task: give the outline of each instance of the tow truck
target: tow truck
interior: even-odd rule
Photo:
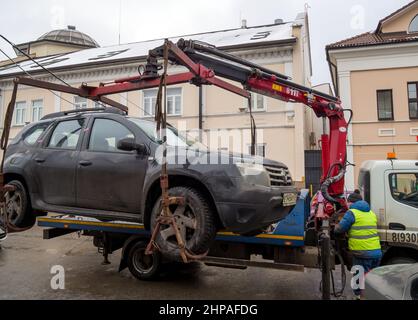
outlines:
[[[287,102],[302,103],[313,109],[317,116],[329,119],[329,134],[325,133],[321,136],[322,156],[321,200],[311,205],[308,190],[302,190],[295,209],[285,220],[272,227],[271,231],[250,238],[221,231],[206,256],[197,257],[207,264],[224,267],[242,268],[253,266],[302,271],[306,268],[319,268],[322,273],[322,294],[324,299],[330,299],[332,290],[337,295],[334,285],[332,270],[338,260],[344,271],[344,260],[341,254],[345,240],[333,238],[332,231],[339,216],[348,209],[344,193],[344,178],[347,166],[346,149],[347,129],[352,117],[351,109],[342,109],[341,101],[337,98],[295,83],[288,77],[222,51],[209,44],[181,39],[176,44],[166,39],[164,45],[150,51],[145,65],[139,68],[139,76],[117,80],[94,87],[84,84],[79,88],[23,77],[15,78],[12,97],[7,109],[1,147],[6,150],[18,86],[23,85],[78,95],[128,112],[126,107],[106,97],[118,93],[159,87],[157,109],[158,123],[165,127],[165,115],[161,100],[163,88],[170,85],[188,83],[198,86],[213,85],[248,99],[252,131],[252,154],[255,148],[255,123],[252,113],[250,91]],[[114,222],[103,222],[88,218],[71,216],[51,216],[38,219],[38,226],[45,227],[44,238],[51,239],[77,231],[94,238],[94,243],[104,255],[106,264],[108,254],[123,248],[120,270],[128,267],[133,275],[140,279],[151,279],[157,275],[164,258],[154,245],[155,236],[160,231],[157,226],[151,234],[140,223]],[[182,199],[168,198],[168,176],[163,167],[161,178],[161,187],[163,191],[163,207],[167,208],[168,204]],[[1,197],[3,216],[6,209],[4,194],[12,187],[4,184],[3,175],[0,175]],[[185,67],[188,71],[170,75],[167,74],[168,63]],[[177,238],[185,262],[195,259],[192,253],[188,253],[181,238]],[[171,220],[170,213],[163,210],[164,221],[175,228],[175,221]],[[6,227],[10,233],[22,231],[9,224],[6,218]],[[252,259],[252,255],[262,255],[263,261]],[[349,113],[349,122],[345,117],[345,113]]]

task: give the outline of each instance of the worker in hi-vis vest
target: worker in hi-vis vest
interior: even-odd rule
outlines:
[[[353,266],[359,266],[363,267],[366,274],[373,269],[379,266],[382,258],[382,251],[377,226],[377,216],[371,209],[369,204],[365,201],[363,199],[359,191],[357,190],[348,196],[347,200],[349,209],[335,229],[335,233],[347,233],[349,249],[353,257]],[[360,299],[361,293],[361,289],[353,289],[355,295],[357,299]]]

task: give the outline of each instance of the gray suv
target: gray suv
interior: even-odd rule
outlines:
[[[105,221],[118,221],[141,222],[150,230],[161,209],[160,166],[161,143],[155,132],[155,122],[132,117],[113,111],[81,111],[48,115],[39,122],[28,125],[12,140],[7,151],[4,171],[7,182],[15,187],[16,191],[7,193],[7,210],[11,221],[18,226],[29,226],[34,224],[37,216],[52,212],[92,217]],[[167,132],[168,139],[169,181],[171,194],[185,196],[186,205],[171,209],[180,222],[181,230],[190,250],[197,253],[204,251],[220,229],[243,234],[255,234],[264,228],[286,217],[296,203],[297,193],[287,167],[279,162],[263,159],[261,165],[254,164],[255,157],[232,154],[212,152],[191,142],[178,133],[175,128],[170,126]],[[168,228],[162,234],[163,240],[173,239],[174,235]],[[196,161],[196,159],[212,159],[218,157],[219,161],[213,165],[211,161]],[[183,161],[170,161],[179,158]]]

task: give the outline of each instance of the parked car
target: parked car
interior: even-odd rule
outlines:
[[[17,190],[7,194],[7,206],[10,219],[17,226],[34,225],[36,215],[52,212],[92,217],[107,221],[123,221],[142,222],[148,230],[154,226],[155,218],[161,213],[160,162],[161,141],[157,137],[155,122],[128,116],[115,112],[94,112],[60,113],[47,116],[39,122],[28,125],[12,140],[7,151],[4,170],[7,183],[14,186]],[[168,164],[170,191],[171,195],[185,196],[186,206],[172,208],[190,250],[198,254],[206,250],[220,228],[242,234],[254,233],[269,225],[286,217],[296,203],[297,193],[286,165],[275,161],[264,159],[261,166],[254,164],[255,157],[229,154],[221,154],[223,164],[192,163],[192,157],[217,157],[214,153],[190,141],[178,133],[174,127],[169,126],[167,131],[168,141],[168,160],[180,154],[185,155],[185,162]],[[171,246],[174,251],[174,234],[168,227],[159,238],[158,244]]]
[[[365,288],[364,295],[367,300],[418,300],[418,264],[404,264],[400,265],[390,265],[377,268],[368,273],[366,276]]]

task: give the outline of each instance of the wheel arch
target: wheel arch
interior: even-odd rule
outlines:
[[[25,178],[24,177],[22,174],[13,172],[6,172],[4,175],[4,180],[5,184],[9,183],[12,181],[16,180],[22,183],[26,190],[28,194],[28,195],[30,199],[30,190]]]
[[[390,246],[384,253],[382,260],[382,265],[386,264],[390,259],[397,257],[406,257],[414,259],[418,262],[418,250],[415,248],[410,247],[406,246]]]
[[[169,175],[169,187],[191,187],[195,189],[201,193],[207,199],[211,209],[215,214],[215,219],[217,228],[222,228],[223,226],[212,194],[206,185],[196,178],[184,175]],[[148,190],[145,203],[144,212],[144,224],[146,229],[149,230],[150,226],[151,213],[154,205],[157,200],[161,195],[160,179],[158,178],[153,182]]]

